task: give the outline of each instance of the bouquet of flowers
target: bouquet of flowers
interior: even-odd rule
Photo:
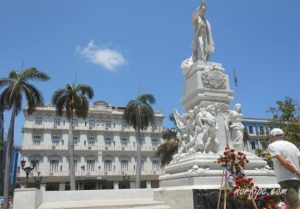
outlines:
[[[223,167],[230,169],[237,170],[241,170],[245,167],[247,163],[249,163],[248,159],[247,159],[245,154],[242,152],[237,152],[237,154],[233,148],[230,149],[229,146],[226,146],[224,153],[217,159],[217,163],[218,163]]]
[[[226,170],[226,185],[231,186],[231,191],[229,192],[229,196],[236,200],[239,205],[243,204],[248,206],[248,205],[252,204],[256,205],[257,201],[260,209],[284,209],[285,207],[282,202],[282,195],[277,193],[266,193],[262,194],[262,191],[265,191],[265,189],[261,189],[254,185],[252,178],[246,178],[243,170],[249,162],[246,156],[243,152],[237,152],[232,148],[227,145],[222,155],[217,159],[217,163]]]

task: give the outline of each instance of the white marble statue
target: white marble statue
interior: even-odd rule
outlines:
[[[188,114],[184,114],[182,117],[177,111],[174,112],[174,116],[177,126],[179,129],[178,137],[180,141],[178,152],[179,153],[173,158],[179,160],[182,156],[189,155],[199,152],[210,153],[210,152],[217,153],[219,146],[219,142],[216,136],[217,128],[218,130],[216,119],[216,115],[215,117],[216,110],[214,105],[209,105],[205,108],[201,108],[196,105],[193,110],[188,111]]]
[[[201,1],[201,5],[196,10],[193,14],[192,20],[194,27],[194,31],[192,43],[192,55],[193,61],[194,63],[200,60],[204,61],[208,61],[210,57],[214,50],[214,42],[212,36],[211,27],[208,21],[207,21],[205,17],[206,9],[206,3]]]
[[[203,128],[202,136],[204,144],[205,144],[204,149],[205,152],[208,153],[210,152],[217,153],[219,148],[219,142],[216,135],[218,127],[217,125],[215,113],[216,113],[215,106],[213,105],[208,105],[205,110],[200,111],[199,113],[199,117],[201,120],[201,121]]]
[[[226,128],[229,132],[230,138],[230,142],[229,142],[236,151],[243,151],[244,149],[243,134],[244,130],[244,126],[241,121],[242,121],[242,115],[240,112],[241,108],[241,104],[237,103],[234,107],[234,110],[229,111],[228,116],[227,114],[226,121],[228,122],[225,122]]]

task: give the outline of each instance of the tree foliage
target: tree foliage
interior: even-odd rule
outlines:
[[[170,163],[172,161],[173,157],[178,151],[178,146],[179,142],[177,138],[177,132],[179,131],[176,125],[175,119],[173,114],[170,114],[169,116],[169,120],[173,123],[174,127],[165,129],[164,130],[162,133],[162,136],[165,141],[165,142],[160,145],[157,150],[155,154],[155,156],[159,157],[160,159],[161,167],[163,167]]]
[[[148,129],[147,128],[154,120],[154,113],[153,109],[151,105],[155,103],[155,99],[153,95],[151,94],[141,94],[143,95],[139,95],[135,100],[130,100],[126,107],[124,113],[124,118],[127,123],[132,126],[136,131],[139,127],[140,130]]]
[[[88,99],[92,99],[94,95],[93,89],[90,86],[82,84],[67,84],[65,88],[62,88],[55,91],[52,97],[52,104],[56,107],[57,115],[61,116],[65,113],[66,117],[69,119],[73,118],[75,114],[77,117],[86,118],[88,114],[89,107],[89,103]]]
[[[282,101],[278,100],[275,107],[270,107],[267,112],[273,113],[273,117],[269,124],[269,127],[277,127],[282,128],[285,134],[285,138],[289,141],[293,143],[299,148],[300,148],[300,118],[299,113],[300,107],[296,102],[295,100],[289,97],[287,97]]]

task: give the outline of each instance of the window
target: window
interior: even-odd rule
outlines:
[[[140,139],[140,145],[143,146],[145,142],[145,140],[144,139]]]
[[[157,129],[157,125],[156,124],[152,124],[152,129],[155,130]]]
[[[74,126],[78,126],[78,119],[73,119],[72,122],[73,127]]]
[[[87,171],[94,171],[95,163],[95,161],[93,160],[87,160]]]
[[[121,138],[121,143],[122,147],[124,147],[128,146],[128,139],[126,138]]]
[[[77,167],[78,161],[76,160],[74,160],[74,170],[77,171]]]
[[[127,124],[128,123],[124,122],[122,124],[122,129],[126,129],[127,128]]]
[[[107,171],[112,171],[112,161],[110,160],[105,160],[104,163],[104,170]]]
[[[36,146],[40,146],[41,144],[41,136],[39,135],[34,135],[32,141],[33,139],[33,145]]]
[[[128,160],[121,160],[121,171],[128,171]]]
[[[61,122],[61,120],[56,118],[55,120],[54,118],[54,124],[55,126],[59,126]]]
[[[157,139],[152,139],[152,146],[154,147],[158,147],[159,145],[159,140]]]
[[[105,147],[110,147],[112,144],[112,139],[110,138],[105,138]]]
[[[253,141],[251,141],[251,146],[252,150],[255,150],[256,148],[256,143]]]
[[[249,125],[248,129],[249,127],[249,132],[250,134],[254,134],[254,127],[252,125]]]
[[[95,127],[95,120],[89,120],[89,127]]]
[[[79,142],[79,137],[77,136],[73,136],[73,140],[74,146],[77,146]]]
[[[88,146],[91,147],[95,146],[96,141],[94,136],[89,136],[88,139]]]
[[[58,135],[52,135],[52,146],[59,146],[60,138],[60,136]]]
[[[141,159],[141,171],[144,171],[144,164],[145,164],[143,159],[142,161]]]
[[[42,125],[42,118],[36,118],[35,120],[35,124],[38,125]]]
[[[57,172],[58,170],[59,165],[59,161],[57,160],[50,160],[50,171],[53,172]]]
[[[265,134],[264,127],[263,126],[259,126],[260,134],[263,134],[261,135]]]
[[[153,160],[152,163],[152,170],[154,171],[158,171],[159,169],[159,161],[157,160]]]
[[[34,162],[32,161],[35,161],[36,165],[34,171],[38,172],[39,170],[39,162],[40,164],[39,160],[31,160],[31,164],[32,166]]]
[[[111,128],[111,121],[106,121],[106,128]]]

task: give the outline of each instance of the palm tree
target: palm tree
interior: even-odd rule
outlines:
[[[14,143],[14,128],[15,118],[22,109],[22,105],[23,97],[25,96],[27,103],[27,113],[32,114],[35,110],[36,106],[40,106],[43,105],[43,97],[41,92],[33,85],[29,83],[30,80],[35,81],[46,81],[50,79],[49,76],[44,73],[39,71],[35,68],[28,68],[23,71],[19,72],[14,70],[10,72],[8,78],[4,78],[0,79],[0,88],[4,88],[0,100],[0,106],[2,110],[7,109],[11,110],[11,116],[9,128],[7,136],[5,168],[4,185],[4,208],[7,209],[9,205],[8,204],[8,199],[10,188],[10,181],[11,161],[12,151]]]
[[[74,156],[73,128],[72,124],[74,116],[81,118],[86,118],[88,114],[89,108],[89,103],[88,99],[92,99],[94,95],[93,89],[90,86],[82,84],[76,84],[67,84],[65,88],[62,88],[55,91],[52,97],[52,103],[56,108],[57,115],[61,116],[65,115],[68,119],[69,123],[68,148],[69,154],[69,159],[70,181],[70,189],[75,191],[76,184],[75,179]]]
[[[144,94],[140,95],[134,100],[129,101],[129,102],[125,108],[124,114],[124,118],[127,123],[132,126],[136,131],[137,156],[136,159],[137,164],[136,167],[136,188],[140,188],[141,165],[141,130],[145,130],[154,120],[154,112],[151,105],[155,103],[155,97],[151,94]]]

